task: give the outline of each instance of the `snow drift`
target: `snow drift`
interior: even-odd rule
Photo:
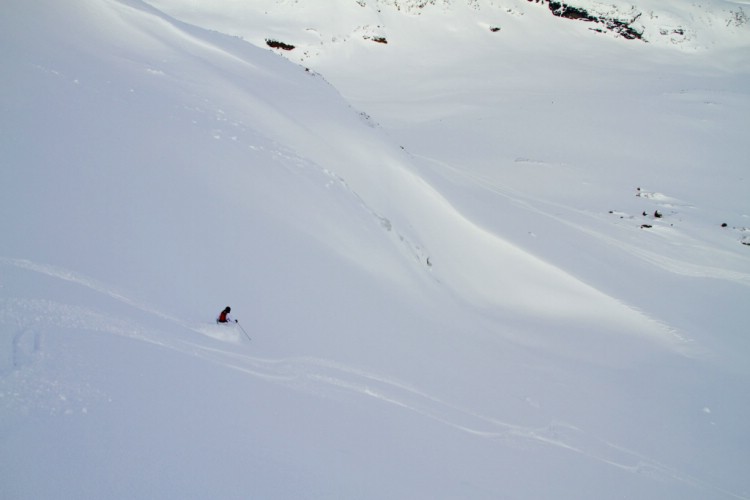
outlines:
[[[545,168],[556,179],[554,163],[518,156],[503,173],[483,171],[494,153],[489,142],[467,152],[451,146],[450,135],[470,145],[476,121],[460,122],[489,99],[466,100],[453,72],[428,82],[434,91],[418,110],[425,81],[404,73],[400,82],[386,69],[367,84],[355,79],[357,66],[337,63],[336,49],[321,51],[315,67],[305,68],[240,38],[181,21],[137,0],[12,1],[6,5],[0,33],[3,47],[2,134],[0,281],[0,440],[0,491],[9,498],[107,497],[112,498],[403,498],[604,497],[614,489],[638,498],[744,498],[748,487],[741,470],[746,450],[739,422],[748,404],[738,397],[747,379],[739,306],[728,305],[715,338],[702,314],[689,329],[678,318],[690,306],[673,300],[660,309],[639,298],[633,281],[657,272],[652,296],[667,289],[691,302],[708,281],[717,299],[746,300],[749,271],[741,243],[707,244],[688,227],[679,234],[653,220],[665,243],[643,249],[641,228],[625,226],[642,207],[680,206],[681,199],[645,189],[618,212],[592,215],[545,189],[519,190],[527,171],[502,183],[499,177],[520,166]],[[383,64],[382,43],[356,47],[363,63]],[[229,303],[241,322],[233,328],[213,325],[212,318]],[[529,226],[556,242],[552,251],[529,243]],[[658,251],[686,242],[693,244],[691,255]],[[747,94],[734,90],[737,117],[747,108]],[[701,259],[722,254],[723,264],[708,265]],[[736,201],[734,214],[747,214],[745,202]],[[497,207],[504,209],[506,225],[494,219]],[[296,26],[305,10],[279,28]],[[589,255],[585,266],[575,257],[580,250]],[[521,113],[533,98],[507,112]],[[744,154],[736,147],[726,158]]]

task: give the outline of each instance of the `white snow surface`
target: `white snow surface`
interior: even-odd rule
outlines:
[[[590,39],[594,32],[621,38],[623,34],[612,24],[626,25],[648,43],[688,51],[701,51],[718,47],[747,47],[750,43],[750,3],[746,0],[666,1],[660,0],[572,0],[550,2],[546,0],[318,0],[314,2],[287,0],[219,0],[210,2],[198,0],[154,0],[153,4],[187,20],[245,38],[259,45],[264,45],[267,39],[281,41],[296,46],[296,58],[308,58],[331,53],[331,46],[342,46],[353,40],[380,40],[390,43],[406,43],[422,40],[425,30],[439,29],[442,37],[455,40],[469,35],[475,44],[480,33],[487,35],[491,28],[493,38],[516,44],[528,43],[527,37],[542,32],[547,50],[555,46],[551,33],[560,29]],[[582,22],[566,21],[558,26],[548,20],[554,10],[557,16],[563,13],[560,6],[583,13],[597,21]]]
[[[592,24],[554,17],[545,4],[517,0],[366,1],[5,0],[0,21],[0,235],[0,497],[4,499],[302,498],[319,499],[750,499],[750,431],[748,304],[750,300],[749,60],[747,2],[570,2],[593,12],[621,16],[637,11],[646,42],[592,30]],[[240,322],[224,327],[213,320],[227,304]],[[296,45],[291,51],[269,49],[266,39]]]

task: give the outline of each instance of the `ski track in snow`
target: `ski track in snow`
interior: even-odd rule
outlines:
[[[336,398],[339,393],[350,393],[410,412],[445,425],[453,429],[479,438],[496,441],[498,445],[515,447],[550,446],[580,455],[630,473],[650,476],[659,481],[672,480],[719,493],[732,498],[748,499],[744,496],[720,488],[627,448],[594,436],[571,424],[555,421],[544,427],[529,427],[508,422],[460,407],[418,389],[407,383],[385,376],[369,372],[326,359],[308,357],[268,359],[187,342],[194,355],[263,380],[322,397]]]
[[[108,296],[116,300],[157,316],[163,319],[177,322],[177,319],[168,315],[162,313],[144,304],[131,299],[120,293],[112,288],[104,285],[93,279],[74,272],[50,265],[46,265],[35,263],[25,259],[15,259],[0,257],[0,264],[10,265],[19,268],[43,274],[66,281],[81,285]]]
[[[0,367],[0,401],[9,406],[16,400],[16,407],[26,410],[31,406],[44,405],[52,414],[73,413],[67,394],[74,394],[79,411],[86,413],[87,398],[105,399],[103,395],[90,387],[82,388],[62,387],[59,382],[41,379],[31,388],[21,382],[14,375],[34,365],[41,357],[43,338],[41,331],[51,327],[76,329],[123,336],[172,350],[235,370],[259,380],[325,398],[338,398],[351,394],[416,414],[477,438],[495,441],[501,446],[525,447],[534,446],[550,446],[583,456],[627,472],[651,476],[657,480],[671,480],[719,493],[728,497],[742,499],[749,498],[720,488],[624,447],[597,437],[569,423],[554,421],[543,427],[523,426],[457,406],[400,380],[352,367],[332,360],[310,357],[269,359],[238,352],[242,347],[242,338],[237,328],[218,327],[210,324],[192,325],[140,303],[93,279],[58,267],[34,263],[29,260],[0,258],[0,264],[42,274],[83,286],[187,330],[234,347],[220,348],[214,343],[208,345],[195,339],[178,338],[166,331],[160,331],[85,308],[43,299],[0,299],[0,325],[10,326],[12,331],[9,361]],[[37,394],[33,397],[22,396],[23,388]],[[5,385],[11,386],[17,383],[21,390],[6,389]]]

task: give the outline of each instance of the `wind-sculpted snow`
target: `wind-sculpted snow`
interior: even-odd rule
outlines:
[[[583,25],[552,17],[547,4],[528,2],[214,2],[201,4],[121,0],[9,0],[0,19],[0,163],[0,497],[18,499],[75,498],[610,498],[613,491],[631,498],[746,498],[747,337],[744,304],[750,299],[745,126],[749,106],[746,57],[726,45],[707,58],[592,33]],[[266,46],[266,37],[296,45],[282,57]],[[214,318],[228,304],[237,323],[217,324]],[[674,7],[675,20],[694,9]],[[618,3],[607,16],[630,7]]]

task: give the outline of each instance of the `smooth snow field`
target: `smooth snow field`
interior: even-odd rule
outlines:
[[[750,163],[750,6],[744,1],[673,2],[580,0],[573,5],[598,18],[587,22],[554,15],[548,3],[522,0],[347,1],[5,0],[0,24],[0,499],[570,499],[750,499]],[[238,322],[220,326],[214,320],[227,304]],[[624,24],[643,37],[629,40],[619,30]]]

